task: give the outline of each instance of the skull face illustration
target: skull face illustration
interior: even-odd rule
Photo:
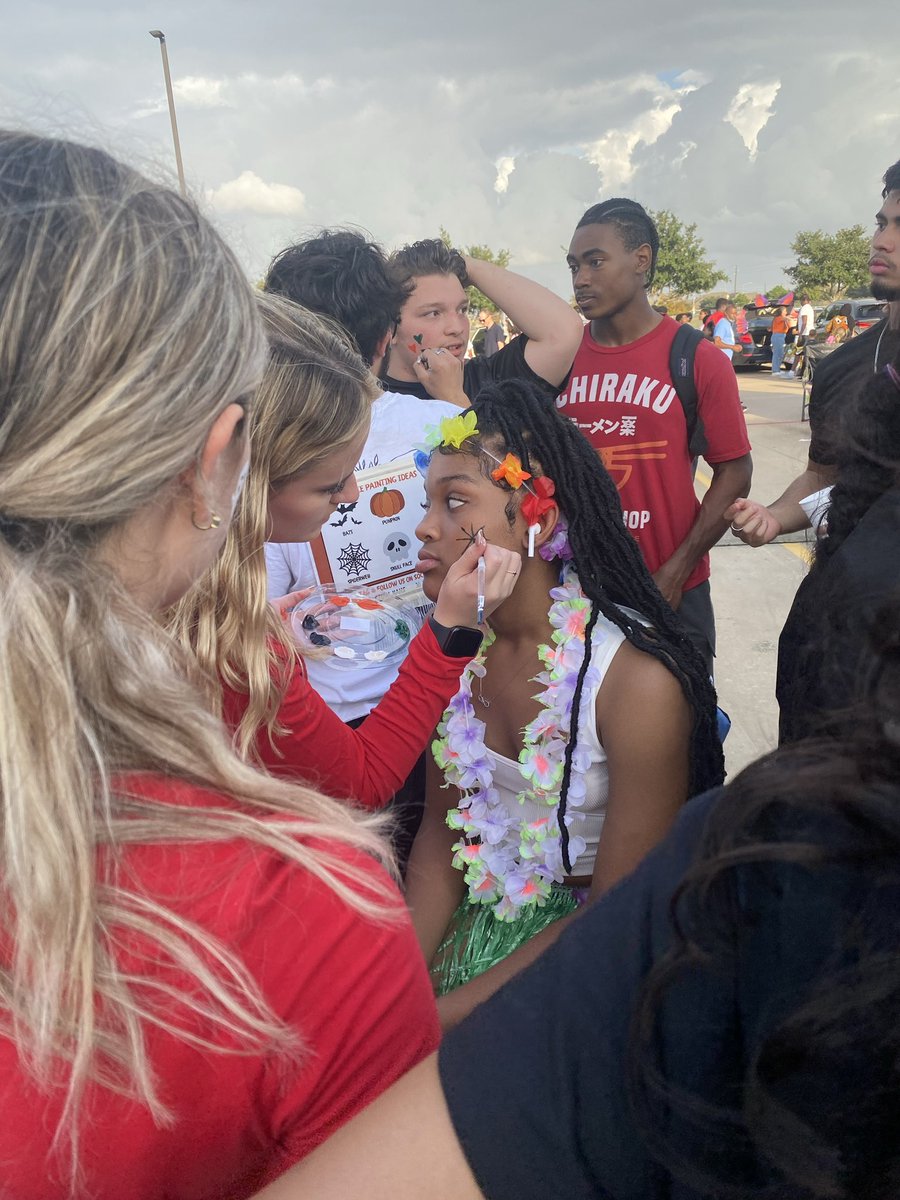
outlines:
[[[410,557],[411,549],[411,543],[409,535],[404,532],[398,531],[388,535],[385,539],[383,548],[390,561],[395,564]]]

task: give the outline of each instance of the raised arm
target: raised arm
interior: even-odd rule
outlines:
[[[397,680],[358,730],[343,723],[311,686],[299,664],[295,667],[279,709],[278,721],[284,731],[271,739],[263,728],[257,737],[257,748],[264,765],[273,773],[298,777],[338,799],[350,799],[372,808],[384,806],[407,777],[446,706],[458,687],[459,677],[469,658],[445,656],[428,626],[414,639]],[[476,625],[477,565],[482,547],[472,545],[449,570],[436,603],[435,620],[446,627]],[[512,591],[521,561],[517,553],[490,544],[483,547],[486,566],[485,613],[490,613]],[[226,687],[222,711],[228,725],[236,728],[247,705],[247,695]]]
[[[809,519],[800,504],[800,500],[832,484],[836,477],[835,467],[817,463],[809,459],[805,471],[791,482],[779,498],[767,505],[745,498],[739,498],[724,512],[724,519],[730,522],[735,535],[749,546],[758,547],[769,543],[781,534],[795,532],[810,527]]]
[[[518,326],[529,339],[524,352],[525,359],[535,374],[556,387],[565,379],[582,339],[584,326],[580,317],[565,300],[533,281],[497,265],[463,255],[470,282],[480,290]]]

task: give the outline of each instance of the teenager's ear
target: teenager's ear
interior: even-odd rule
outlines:
[[[392,330],[388,330],[376,344],[373,360],[370,366],[373,373],[377,376],[379,373],[390,345],[392,345],[395,339],[395,335]]]
[[[651,248],[649,244],[645,243],[636,248],[635,252],[635,260],[638,273],[646,274],[650,271],[653,257]]]
[[[558,505],[554,502],[538,519],[537,523],[539,528],[534,537],[534,545],[536,550],[553,536],[561,516]],[[523,535],[522,544],[526,552],[529,544],[529,533],[527,525]]]

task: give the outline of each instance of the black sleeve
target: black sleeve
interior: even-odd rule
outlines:
[[[489,1200],[541,1200],[554,1195],[571,1200],[597,1200],[606,1196],[648,1198],[657,1195],[654,1169],[636,1127],[627,1098],[624,1067],[633,1001],[650,966],[669,944],[668,902],[690,859],[716,792],[688,804],[669,837],[636,872],[587,912],[530,969],[478,1009],[443,1042],[439,1059],[442,1084],[455,1130],[481,1190]],[[730,998],[716,1015],[708,998],[706,1020],[726,1025],[734,1008]],[[681,1029],[684,1041],[691,1044],[690,1030]]]
[[[838,429],[841,407],[873,376],[875,351],[880,346],[884,325],[883,320],[857,337],[845,342],[821,361],[815,370],[809,408],[811,439],[808,456],[815,463],[831,466],[836,465],[838,454],[835,440],[839,433]],[[890,361],[888,346],[890,337],[884,339],[885,347],[881,361]]]
[[[810,460],[823,466],[831,466],[835,464],[836,454],[834,447],[831,427],[835,416],[833,409],[834,389],[829,387],[827,379],[822,377],[821,381],[814,379],[809,406],[810,440],[808,455]]]
[[[547,395],[556,398],[563,386],[556,387],[535,373],[525,359],[525,349],[529,339],[522,333],[489,358],[480,357],[466,361],[464,368],[464,391],[472,402],[482,388],[490,383],[510,379],[522,379],[532,383]]]

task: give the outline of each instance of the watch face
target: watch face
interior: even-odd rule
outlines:
[[[462,627],[454,627],[449,633],[442,646],[444,653],[454,657],[474,657],[480,647],[482,640],[482,635],[478,629]]]
[[[414,607],[398,603],[390,597],[376,595],[364,589],[341,593],[331,585],[322,585],[307,597],[290,613],[294,635],[302,646],[337,669],[355,670],[403,660],[411,639],[421,626],[421,618]]]

